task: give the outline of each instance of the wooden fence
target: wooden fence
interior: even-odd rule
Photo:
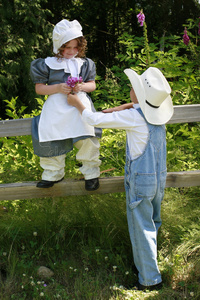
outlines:
[[[71,195],[81,195],[102,194],[111,193],[124,192],[124,177],[122,176],[116,177],[100,178],[100,187],[98,190],[90,192],[86,191],[84,185],[84,180],[77,180],[65,179],[61,182],[56,184],[52,187],[47,189],[36,188],[36,182],[24,182],[18,183],[0,184],[0,200],[8,200],[25,199],[49,197],[63,197]],[[28,135],[31,135],[31,117],[26,119],[8,120],[0,121],[0,137],[4,137]],[[200,169],[195,171],[175,172],[168,172],[167,175],[166,187],[185,187],[200,186]],[[196,122],[200,122],[200,104],[196,104],[194,105],[186,105],[174,106],[174,114],[168,124],[183,123]]]

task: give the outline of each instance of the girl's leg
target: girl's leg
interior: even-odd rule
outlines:
[[[42,174],[42,180],[51,181],[57,181],[61,180],[64,176],[65,160],[66,154],[63,154],[63,155],[52,157],[40,157],[40,164],[41,166],[44,170]]]
[[[101,161],[99,158],[99,151],[100,145],[98,139],[95,137],[91,137],[93,138],[89,138],[77,141],[74,145],[78,150],[79,150],[76,156],[76,159],[82,163],[82,167],[80,167],[80,171],[84,176],[85,180],[89,180],[91,179],[98,178],[100,175],[100,167]]]

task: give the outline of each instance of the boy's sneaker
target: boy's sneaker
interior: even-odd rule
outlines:
[[[149,286],[145,286],[141,284],[138,282],[138,283],[134,289],[142,291],[145,291],[143,292],[147,291],[160,290],[163,286],[162,282],[158,283],[159,284]]]

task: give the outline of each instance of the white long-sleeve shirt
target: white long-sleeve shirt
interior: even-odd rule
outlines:
[[[132,160],[140,156],[143,152],[147,143],[148,139],[148,134],[149,134],[147,125],[145,120],[136,109],[139,107],[139,104],[134,104],[133,106],[134,108],[122,110],[123,111],[117,111],[112,113],[108,113],[96,112],[94,113],[87,109],[82,112],[82,116],[84,121],[93,126],[103,128],[123,129],[126,131],[128,146],[129,146],[130,154]]]

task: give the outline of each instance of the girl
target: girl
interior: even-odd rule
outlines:
[[[72,92],[78,94],[83,104],[90,110],[95,111],[93,104],[87,93],[95,90],[96,86],[95,82],[96,70],[94,62],[90,59],[85,57],[87,42],[82,33],[82,28],[78,20],[70,21],[64,19],[55,25],[53,32],[53,49],[55,56],[44,59],[40,58],[35,60],[31,63],[31,78],[35,85],[36,93],[42,95],[49,95],[42,109],[41,115],[33,119],[32,130],[32,136],[34,151],[40,158],[40,164],[43,169],[42,180],[37,183],[37,187],[44,188],[50,187],[64,178],[64,170],[66,153],[73,149],[73,145],[79,150],[76,156],[77,160],[82,161],[82,166],[79,170],[83,173],[85,180],[85,188],[88,190],[96,190],[99,186],[98,178],[100,174],[99,166],[101,162],[99,159],[99,142],[97,137],[101,137],[101,130],[88,125],[82,118],[76,109],[67,103],[67,95]],[[74,87],[67,84],[69,77],[73,77],[79,81]],[[84,81],[80,84],[80,78]]]

